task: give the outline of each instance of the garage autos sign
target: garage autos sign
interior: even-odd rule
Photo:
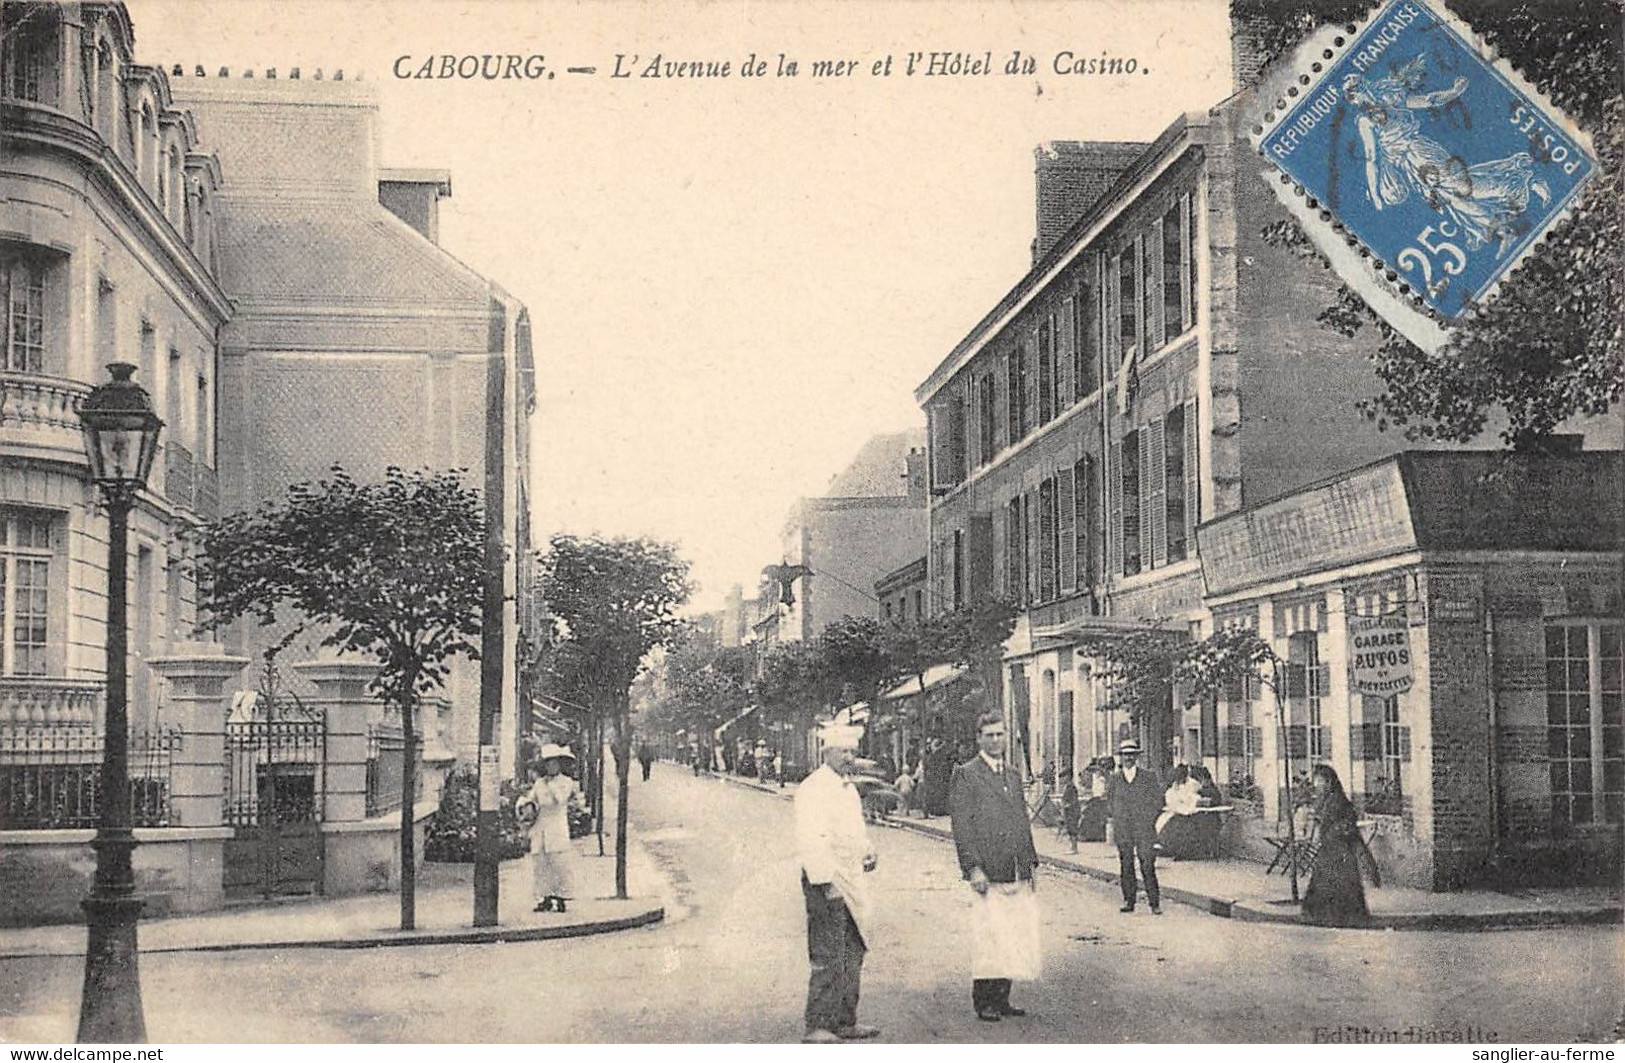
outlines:
[[[1413,671],[1406,615],[1402,612],[1378,616],[1350,618],[1351,674],[1351,692],[1357,695],[1376,697],[1388,697],[1409,691],[1413,684]]]

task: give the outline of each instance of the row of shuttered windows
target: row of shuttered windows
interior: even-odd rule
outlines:
[[[1062,284],[1069,291],[1019,329],[1017,338],[992,359],[987,371],[971,377],[964,389],[932,408],[932,485],[945,488],[961,482],[972,468],[991,464],[1002,448],[1015,444],[1100,389],[1104,365],[1115,369],[1132,350],[1146,356],[1175,341],[1195,324],[1197,301],[1196,236],[1194,192],[1174,197],[1161,217],[1126,241],[1112,255],[1091,255],[1074,280]]]

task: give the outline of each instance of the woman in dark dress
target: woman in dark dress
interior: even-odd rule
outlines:
[[[1302,907],[1303,921],[1317,925],[1351,927],[1368,924],[1369,916],[1361,875],[1363,867],[1375,874],[1375,865],[1359,832],[1356,811],[1347,797],[1337,774],[1328,764],[1317,764],[1313,770],[1317,850]]]

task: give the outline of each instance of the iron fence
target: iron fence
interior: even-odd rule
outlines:
[[[404,736],[399,729],[386,725],[370,725],[368,733],[368,752],[366,764],[366,814],[370,817],[398,810],[402,802],[402,778],[405,766],[406,746]],[[414,739],[413,756],[418,769],[414,779],[414,800],[421,800],[424,793],[424,775],[422,769],[423,740]]]
[[[74,727],[0,731],[0,830],[84,829],[97,827],[101,816],[103,735],[94,729]],[[180,747],[181,734],[176,728],[131,733],[127,758],[132,826],[161,827],[172,824],[172,772],[175,751]]]
[[[225,745],[226,799],[224,812],[226,824],[244,827],[265,825],[274,812],[275,823],[284,824],[320,821],[322,808],[322,777],[325,755],[325,726],[321,717],[288,719],[228,721],[226,728]]]

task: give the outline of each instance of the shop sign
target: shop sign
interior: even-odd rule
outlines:
[[[1404,693],[1411,689],[1414,679],[1406,615],[1400,612],[1372,617],[1349,617],[1351,692],[1356,695],[1384,698]]]
[[[1413,549],[1416,542],[1398,462],[1391,461],[1351,474],[1336,481],[1203,525],[1198,531],[1203,576],[1210,596],[1273,580],[1339,567]]]

